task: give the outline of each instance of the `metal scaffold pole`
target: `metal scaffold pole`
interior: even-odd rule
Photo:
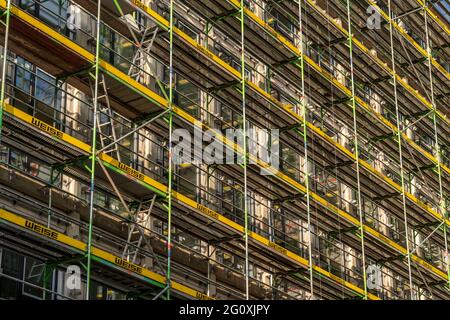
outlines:
[[[10,23],[10,18],[11,0],[8,0],[6,9],[3,14],[5,17],[5,22],[3,22],[5,29],[5,37],[3,50],[2,63],[2,74],[1,83],[0,104],[0,141],[1,143],[3,124],[3,112],[5,99],[6,81],[6,70],[8,50],[9,35]]]
[[[447,267],[447,286],[450,291],[450,259],[449,255],[447,233],[448,233],[446,220],[448,219],[448,213],[446,209],[445,198],[443,192],[442,172],[441,161],[441,154],[438,137],[437,116],[437,110],[434,92],[434,85],[432,69],[432,49],[430,44],[428,22],[428,15],[426,11],[427,7],[427,2],[425,1],[422,8],[424,13],[425,30],[427,54],[428,65],[430,86],[430,93],[431,97],[433,122],[435,150],[436,157],[437,161],[437,165],[436,167],[438,176],[439,188],[439,206],[443,220],[443,230],[445,255]]]
[[[406,196],[405,181],[403,160],[402,133],[402,129],[400,125],[400,115],[398,103],[398,96],[397,85],[395,56],[394,52],[393,31],[392,21],[391,0],[388,0],[389,28],[390,37],[391,57],[393,76],[392,76],[394,92],[394,97],[396,117],[397,127],[397,135],[399,158],[401,185],[402,200],[404,220],[405,226],[405,235],[407,255],[408,273],[409,282],[410,290],[410,299],[413,299],[412,273],[409,235],[409,231],[407,215]]]
[[[97,11],[96,36],[96,48],[94,70],[94,82],[93,117],[92,139],[91,150],[91,162],[90,173],[91,173],[90,184],[89,217],[89,228],[88,233],[87,254],[86,277],[86,300],[89,300],[89,294],[91,281],[91,268],[92,240],[93,222],[94,200],[95,178],[95,169],[97,153],[96,150],[97,120],[98,114],[98,107],[99,75],[100,49],[100,29],[101,23],[100,19],[101,9],[101,0],[98,0]]]
[[[352,0],[347,0],[348,40],[349,49],[350,65],[351,97],[353,120],[353,133],[354,137],[355,159],[356,172],[357,186],[357,202],[359,217],[359,228],[361,240],[362,269],[363,282],[364,296],[364,300],[367,300],[368,296],[367,288],[366,265],[365,250],[364,227],[363,215],[361,203],[361,194],[360,171],[359,159],[358,140],[357,119],[356,108],[355,91],[354,76],[353,53],[353,37],[351,23],[351,14],[350,1]]]
[[[246,106],[246,90],[245,67],[245,23],[244,0],[240,0],[240,10],[241,44],[241,86],[242,102],[242,106],[243,138],[243,149],[244,155],[243,160],[244,182],[244,230],[245,252],[245,285],[246,295],[245,293],[246,300],[249,300],[249,270],[248,237],[248,195],[247,174],[248,156],[247,133]]]
[[[311,217],[310,198],[309,172],[308,155],[307,128],[307,107],[305,93],[304,50],[303,26],[302,17],[303,12],[302,3],[303,0],[299,0],[298,4],[299,10],[300,51],[301,90],[302,96],[302,100],[303,134],[304,151],[305,155],[304,157],[305,177],[306,201],[307,216],[308,234],[308,258],[309,264],[310,290],[311,295],[310,299],[313,300],[314,298],[314,276],[313,272],[312,247]]]
[[[169,108],[168,116],[169,120],[169,146],[168,151],[169,155],[168,164],[168,190],[167,194],[168,208],[168,220],[167,251],[167,271],[166,275],[167,287],[167,300],[170,300],[171,276],[171,261],[172,239],[171,240],[172,232],[172,201],[173,183],[172,179],[173,173],[173,139],[172,135],[173,127],[173,88],[174,84],[173,59],[173,35],[174,21],[173,12],[174,0],[170,0],[169,36],[169,102],[168,100]]]

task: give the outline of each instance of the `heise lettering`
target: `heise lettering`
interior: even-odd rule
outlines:
[[[54,128],[39,120],[35,118],[32,118],[32,124],[42,130],[52,135],[58,137],[56,138],[62,139],[63,137],[63,133],[55,128]]]
[[[142,180],[144,179],[144,175],[138,171],[124,164],[119,162],[118,166],[119,168],[120,169],[131,176],[132,176],[140,180]]]
[[[134,272],[140,274],[142,273],[142,269],[141,267],[129,262],[118,257],[115,257],[115,263],[120,266],[124,268]]]
[[[36,232],[53,239],[57,239],[58,235],[58,233],[49,229],[39,225],[31,221],[26,220],[25,225],[25,227]]]

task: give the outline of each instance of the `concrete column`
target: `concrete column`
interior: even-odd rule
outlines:
[[[259,18],[264,19],[264,14],[265,2],[261,0],[252,0],[251,2],[255,3],[251,9]]]
[[[353,199],[352,196],[352,189],[347,186],[343,184],[341,184],[341,198],[346,201],[343,201],[343,209],[348,212],[351,213],[351,208],[352,208],[351,204]]]
[[[209,280],[210,280],[209,285],[209,296],[214,297],[217,293],[217,288],[215,284],[216,280],[215,269],[216,264],[215,262],[217,257],[216,256],[216,251],[214,247],[209,245],[208,246],[208,254],[210,255],[210,259],[208,261],[209,266],[208,267],[209,274],[207,275]]]
[[[258,86],[264,90],[267,90],[267,84],[270,79],[268,79],[268,69],[264,64],[256,62],[253,68],[257,71],[256,72],[253,76],[253,82],[255,82]]]
[[[71,225],[67,226],[66,232],[67,236],[68,236],[75,239],[80,239],[80,227],[76,224],[69,224]],[[80,216],[79,212],[75,211],[72,211],[70,214],[71,218],[73,218],[77,220],[80,220]]]
[[[343,84],[344,86],[348,85],[346,83],[346,76],[347,72],[344,66],[337,63],[336,64],[334,68],[335,72],[335,76],[339,83]]]
[[[141,264],[144,268],[148,268],[148,269],[152,270],[154,265],[154,261],[153,257],[147,256],[146,256],[141,259]]]
[[[377,209],[378,213],[378,219],[380,222],[378,229],[378,231],[382,232],[383,234],[387,236],[389,233],[388,229],[388,225],[389,221],[388,220],[388,216],[385,210],[381,208],[379,208]]]

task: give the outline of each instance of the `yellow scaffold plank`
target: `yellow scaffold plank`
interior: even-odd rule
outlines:
[[[48,228],[35,222],[24,218],[16,214],[0,208],[0,219],[8,222],[42,236],[82,252],[87,253],[87,244],[79,240],[70,237],[64,234],[50,228]],[[117,256],[94,246],[92,248],[92,254],[97,257],[114,265],[129,274],[131,272],[137,275],[157,282],[163,285],[166,285],[166,278],[163,276],[148,269],[124,260]],[[200,300],[214,300],[213,298],[189,287],[172,280],[171,288],[181,293]]]

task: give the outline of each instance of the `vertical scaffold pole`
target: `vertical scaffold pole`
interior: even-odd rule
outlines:
[[[412,301],[413,297],[412,274],[411,263],[410,245],[409,236],[409,230],[407,216],[406,197],[405,182],[403,161],[402,138],[402,130],[400,124],[400,116],[398,102],[397,79],[395,57],[394,51],[393,32],[392,18],[391,4],[391,0],[388,0],[388,4],[389,26],[391,53],[391,57],[393,76],[394,100],[396,113],[397,131],[398,148],[399,154],[399,159],[401,182],[402,201],[403,207],[403,211],[405,227],[405,234],[407,254],[408,273],[410,290],[410,298]]]
[[[173,173],[173,140],[172,136],[173,126],[173,88],[174,84],[173,61],[173,29],[174,25],[173,8],[173,1],[175,0],[170,0],[170,7],[169,9],[170,13],[169,24],[170,22],[169,31],[169,102],[168,100],[169,107],[169,147],[168,151],[169,155],[168,172],[168,190],[167,194],[168,208],[168,226],[167,249],[167,281],[167,300],[170,300],[171,284],[171,260],[172,238],[171,240],[172,232],[172,219],[172,195],[173,183],[172,179]]]
[[[6,83],[6,74],[7,70],[6,70],[8,50],[9,35],[10,23],[10,18],[11,0],[8,0],[6,9],[4,13],[5,19],[5,37],[3,50],[2,63],[2,75],[1,82],[0,105],[0,141],[1,143],[3,124],[3,113],[5,97]]]
[[[98,0],[97,10],[96,37],[96,48],[94,68],[94,78],[95,76],[93,107],[94,107],[93,114],[92,142],[91,149],[91,166],[90,170],[91,176],[90,180],[89,221],[88,239],[87,250],[87,264],[86,268],[87,272],[86,277],[86,300],[89,300],[91,268],[92,239],[93,220],[94,202],[95,175],[96,153],[96,144],[97,126],[96,126],[98,114],[98,100],[99,72],[100,50],[100,31],[101,23],[100,19],[101,9],[101,0]]]
[[[356,176],[357,180],[357,199],[359,218],[359,226],[361,238],[361,245],[362,265],[364,292],[364,300],[367,300],[367,283],[366,270],[365,247],[364,232],[363,215],[361,203],[361,188],[360,179],[359,156],[358,140],[357,121],[356,106],[355,93],[354,76],[353,53],[353,37],[351,23],[351,12],[350,1],[352,0],[347,0],[347,9],[348,35],[349,55],[350,59],[351,93],[351,98],[353,118],[353,127],[355,155]]]
[[[447,228],[448,228],[446,220],[448,219],[448,213],[446,209],[445,198],[443,194],[442,172],[441,163],[441,157],[438,137],[437,116],[436,117],[437,109],[435,100],[434,89],[434,85],[432,68],[432,58],[431,51],[432,49],[430,45],[428,22],[428,15],[426,11],[427,7],[427,1],[424,1],[423,9],[424,13],[425,30],[427,51],[427,56],[429,72],[430,90],[431,100],[433,111],[433,124],[434,130],[435,150],[437,162],[437,170],[439,186],[439,206],[443,219],[443,231],[446,261],[445,262],[447,265],[447,285],[450,290],[450,259],[449,255],[447,234],[448,232]]]
[[[248,242],[248,200],[247,169],[248,156],[247,135],[246,105],[246,90],[245,67],[245,23],[244,0],[240,0],[240,17],[241,39],[241,83],[242,105],[242,115],[243,129],[242,133],[243,137],[243,148],[244,156],[243,160],[244,182],[244,230],[245,252],[245,285],[246,295],[245,293],[246,300],[249,300],[249,265]]]
[[[311,227],[312,229],[311,221],[310,198],[309,174],[308,155],[307,130],[307,107],[306,100],[305,91],[304,52],[304,44],[303,31],[302,14],[303,16],[302,1],[304,0],[299,0],[298,4],[299,6],[299,21],[300,43],[300,54],[301,76],[301,86],[302,102],[303,134],[304,151],[305,155],[304,159],[305,165],[305,176],[304,180],[306,191],[307,220],[308,230],[308,253],[310,285],[311,300],[315,299],[314,298],[313,266],[312,253],[312,236]]]

